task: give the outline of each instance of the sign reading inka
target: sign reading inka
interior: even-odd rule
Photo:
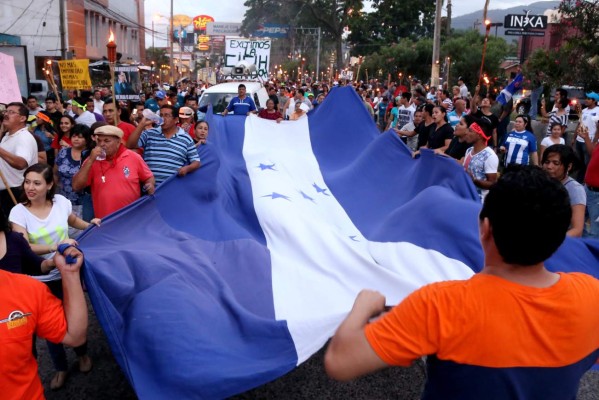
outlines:
[[[527,11],[527,13],[522,15],[516,14],[509,14],[505,16],[504,25],[505,28],[524,29],[531,29],[542,30],[547,29],[548,17],[544,15],[530,15],[529,12],[531,11]]]

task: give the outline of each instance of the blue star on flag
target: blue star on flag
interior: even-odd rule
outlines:
[[[284,195],[275,192],[271,192],[273,193],[266,195],[262,196],[260,196],[264,198],[269,197],[274,200],[274,199],[278,199],[280,198],[290,201],[290,199],[288,196]]]
[[[277,170],[273,167],[277,164],[274,163],[269,165],[261,163],[256,167],[261,169],[261,171],[268,170],[276,171]]]
[[[321,193],[327,196],[330,196],[330,194],[326,193],[328,189],[324,188],[324,189],[319,187],[315,182],[312,186],[313,186],[317,193]]]
[[[314,199],[302,191],[300,191],[300,193],[304,199],[308,200],[314,203],[315,203]]]

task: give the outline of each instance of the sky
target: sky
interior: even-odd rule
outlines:
[[[218,22],[241,22],[245,13],[244,0],[195,1],[181,0],[173,0],[174,15],[183,14],[192,17],[199,15],[207,15],[211,16]],[[170,14],[170,2],[163,0],[145,0],[145,19],[147,28],[151,28],[152,18],[154,14],[161,14],[166,16],[155,21],[154,29],[157,33],[155,35],[155,42],[157,47],[165,45],[166,31],[168,23],[168,18]],[[452,0],[453,16],[457,16],[464,15],[484,7],[485,0]],[[491,0],[489,9],[503,9],[521,5],[526,5],[534,2],[537,0],[529,0],[525,1],[517,0],[507,0],[497,1]],[[146,45],[151,47],[152,39],[150,34],[146,34]]]

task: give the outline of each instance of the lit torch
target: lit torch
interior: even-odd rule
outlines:
[[[110,77],[111,81],[112,93],[112,102],[114,106],[115,113],[114,120],[114,125],[117,126],[118,124],[118,115],[116,112],[116,100],[115,79],[114,77],[115,73],[116,51],[117,46],[115,40],[112,30],[110,30],[110,33],[106,47],[107,47],[107,56],[109,63]]]

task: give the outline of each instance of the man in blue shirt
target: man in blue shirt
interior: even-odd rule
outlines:
[[[230,102],[227,107],[223,112],[222,115],[225,116],[232,110],[237,115],[249,115],[250,112],[255,113],[256,111],[256,107],[254,102],[251,97],[246,96],[246,87],[243,83],[238,86],[238,96],[233,98]]]

